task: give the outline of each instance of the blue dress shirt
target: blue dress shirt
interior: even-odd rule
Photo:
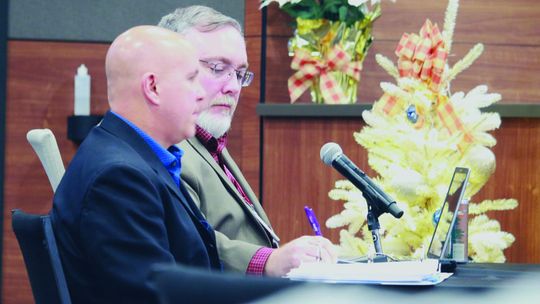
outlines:
[[[181,159],[184,153],[184,151],[173,145],[166,150],[147,134],[130,121],[120,115],[116,113],[111,111],[111,113],[115,115],[124,121],[140,135],[151,148],[156,155],[160,161],[165,167],[174,180],[177,185],[180,186]]]

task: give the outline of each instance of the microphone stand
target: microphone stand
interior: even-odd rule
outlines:
[[[367,217],[368,228],[371,232],[374,245],[376,255],[372,262],[388,262],[387,256],[383,252],[379,234],[380,224],[378,219],[380,215],[384,213],[378,206],[375,202],[375,198],[374,198],[366,191],[362,191],[362,195],[366,200],[368,206],[368,210]]]
[[[394,217],[399,218],[404,212],[395,206],[392,206],[396,203],[380,189],[359,169],[344,155],[340,153],[332,162],[332,166],[352,183],[361,191],[363,196],[366,200],[368,207],[367,219],[369,231],[371,231],[376,253],[375,262],[387,262],[387,255],[383,254],[379,232],[380,226],[378,218],[383,213],[387,212],[393,215]]]

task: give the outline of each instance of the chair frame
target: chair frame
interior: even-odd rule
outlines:
[[[35,215],[26,213],[18,208],[12,211],[12,227],[20,246],[23,256],[29,278],[35,302],[39,304],[44,303],[54,303],[71,304],[70,296],[54,234],[51,220],[49,215]]]

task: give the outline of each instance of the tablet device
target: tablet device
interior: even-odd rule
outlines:
[[[451,235],[457,216],[460,204],[463,198],[468,181],[470,169],[456,166],[449,187],[449,188],[442,206],[434,215],[435,229],[430,244],[427,255],[428,258],[437,259],[441,261],[445,261],[451,260]]]

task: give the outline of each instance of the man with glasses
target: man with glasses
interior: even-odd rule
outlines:
[[[314,261],[335,262],[336,257],[332,243],[323,237],[304,236],[294,240],[278,248],[279,239],[273,230],[259,201],[226,148],[227,132],[230,128],[233,115],[238,103],[241,88],[249,85],[253,78],[253,73],[248,71],[246,47],[241,28],[237,21],[206,6],[192,6],[178,9],[162,18],[159,25],[182,34],[196,47],[202,68],[200,78],[207,95],[208,109],[202,112],[197,121],[196,137],[178,144],[185,152],[182,164],[182,178],[195,201],[216,231],[218,250],[225,269],[258,275],[281,276],[304,261]]]

